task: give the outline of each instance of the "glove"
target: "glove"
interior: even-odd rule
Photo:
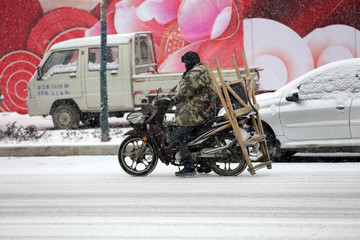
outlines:
[[[171,105],[169,104],[173,105],[174,103],[174,102],[171,98],[167,97],[163,97],[157,101],[157,105]]]
[[[169,97],[164,97],[162,99],[167,101],[171,101],[173,100]]]
[[[173,104],[176,104],[177,103],[176,99],[176,95],[175,95],[171,97],[171,102],[172,100]]]

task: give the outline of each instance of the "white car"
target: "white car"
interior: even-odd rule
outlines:
[[[284,160],[299,151],[306,152],[320,152],[329,151],[344,152],[355,151],[360,152],[360,58],[355,58],[331,63],[320,67],[297,78],[291,82],[274,92],[257,95],[256,98],[260,106],[260,115],[263,122],[264,130],[267,136],[268,147],[273,160]]]

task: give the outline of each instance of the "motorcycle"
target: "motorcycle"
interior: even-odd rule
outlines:
[[[165,97],[159,96],[160,88],[152,104],[144,106],[138,111],[131,112],[127,117],[127,120],[133,129],[125,133],[127,136],[121,144],[118,151],[118,161],[123,170],[128,174],[134,176],[145,176],[151,173],[157,165],[159,159],[163,164],[178,166],[179,170],[183,165],[178,149],[170,147],[169,137],[176,126],[168,124],[165,120],[165,116],[173,105],[170,101],[161,101]],[[187,145],[195,164],[198,173],[208,173],[212,171],[223,176],[236,176],[243,172],[247,165],[244,157],[240,148],[237,144],[237,140],[234,134],[229,120],[226,120],[224,116],[216,116],[199,125],[187,140]],[[250,118],[250,114],[237,118],[244,139],[248,139],[256,133],[251,126],[247,124]],[[248,146],[249,153],[253,160],[257,159],[261,157],[261,151],[259,151],[259,146]],[[175,91],[176,85],[168,95]]]

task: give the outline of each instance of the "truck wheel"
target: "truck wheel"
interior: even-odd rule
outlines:
[[[79,126],[80,118],[80,114],[78,110],[72,105],[67,104],[65,105],[59,105],[54,111],[52,115],[53,121],[53,123],[56,129],[71,129],[78,128]]]

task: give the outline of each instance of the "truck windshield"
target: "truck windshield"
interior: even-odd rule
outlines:
[[[44,72],[43,79],[46,79],[50,77],[54,74],[63,73],[67,73],[76,72],[77,68],[78,50],[66,50],[68,51],[63,51],[53,52],[46,61],[42,69],[43,74]]]

